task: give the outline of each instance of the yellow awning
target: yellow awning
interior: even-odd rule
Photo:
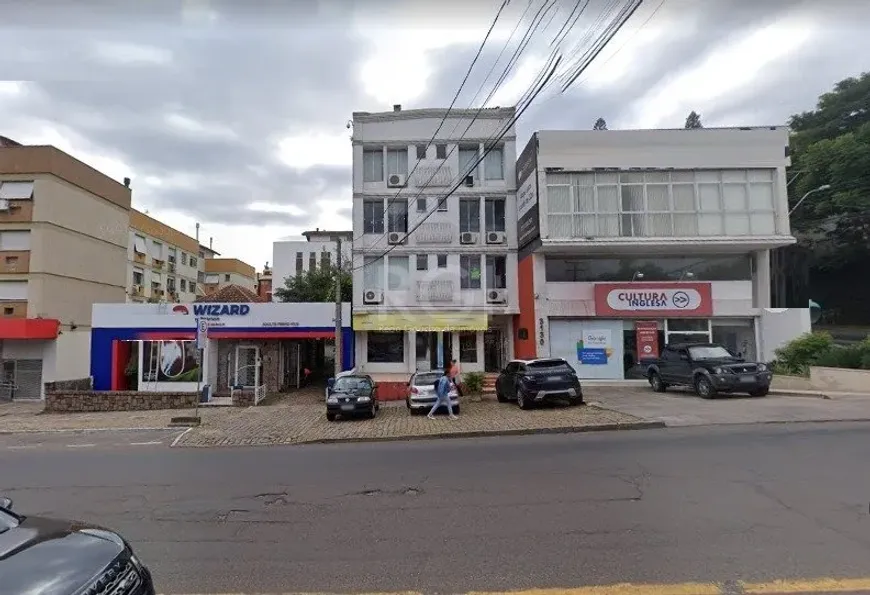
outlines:
[[[451,331],[485,331],[488,327],[488,319],[486,313],[456,311],[432,313],[410,311],[391,313],[362,313],[353,315],[353,328],[357,331],[414,331],[421,332],[428,331],[432,332]]]

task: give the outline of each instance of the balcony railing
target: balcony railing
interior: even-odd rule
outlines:
[[[456,286],[454,281],[450,280],[434,280],[430,281],[418,281],[416,285],[416,297],[418,302],[426,302],[449,303],[453,302],[456,291]]]
[[[421,225],[413,234],[417,244],[449,244],[453,243],[454,237],[454,229],[452,224],[447,222],[432,222]]]

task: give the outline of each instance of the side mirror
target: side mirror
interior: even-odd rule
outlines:
[[[327,388],[331,390],[334,386],[335,382],[335,378],[329,378],[327,381]]]
[[[0,497],[0,508],[5,508],[3,509],[11,510],[13,506],[13,502],[10,498],[4,497]]]

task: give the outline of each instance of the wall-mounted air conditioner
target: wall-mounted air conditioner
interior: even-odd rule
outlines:
[[[406,177],[402,175],[398,174],[392,174],[388,176],[387,182],[387,186],[391,188],[400,188],[406,186]]]
[[[479,234],[476,232],[462,232],[460,235],[460,244],[477,244],[479,239]]]
[[[474,176],[472,175],[467,175],[464,179],[464,185],[467,187],[473,187],[475,182]]]
[[[486,244],[504,244],[506,240],[506,236],[505,232],[490,231],[486,233]]]
[[[401,244],[405,243],[406,238],[408,234],[397,232],[392,232],[388,234],[388,244]]]
[[[505,289],[491,289],[487,291],[487,303],[496,304],[505,304],[507,301],[507,293]]]
[[[383,301],[383,290],[377,289],[368,289],[363,291],[363,300],[364,304],[381,304]]]

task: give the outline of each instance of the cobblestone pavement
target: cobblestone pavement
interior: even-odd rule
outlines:
[[[15,402],[0,404],[0,433],[9,432],[44,431],[98,429],[125,429],[166,428],[171,417],[191,414],[186,410],[169,410],[147,411],[82,413],[43,413],[44,404],[40,402]]]

